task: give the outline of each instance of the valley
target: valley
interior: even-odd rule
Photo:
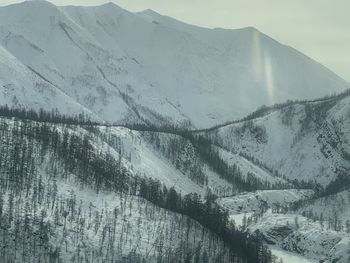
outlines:
[[[350,87],[348,83],[322,65],[291,47],[280,43],[252,27],[236,29],[206,28],[190,25],[150,10],[130,12],[112,3],[96,6],[57,6],[47,1],[27,1],[0,7],[0,261],[6,263],[87,263],[301,263],[350,263]]]
[[[42,131],[35,136],[44,136],[44,131],[56,135],[45,143],[44,137],[36,143],[30,143],[34,149],[32,168],[28,167],[26,174],[30,176],[32,169],[48,188],[46,207],[41,204],[32,210],[33,221],[41,206],[47,222],[65,222],[67,216],[71,216],[71,228],[74,233],[74,214],[64,216],[70,202],[79,203],[79,207],[70,213],[82,213],[83,227],[93,212],[97,217],[101,212],[101,224],[109,228],[110,221],[109,214],[118,211],[122,213],[120,218],[134,216],[142,221],[137,226],[150,230],[154,225],[153,213],[162,214],[163,221],[159,222],[166,234],[175,222],[181,222],[187,212],[176,205],[171,209],[180,212],[180,216],[168,211],[170,206],[159,199],[163,194],[168,195],[169,190],[180,193],[193,202],[214,202],[220,210],[227,211],[226,223],[238,231],[253,234],[275,249],[282,249],[311,260],[347,262],[349,252],[349,223],[346,219],[348,214],[348,191],[335,188],[338,184],[332,182],[328,185],[322,184],[310,177],[309,181],[288,179],[280,170],[273,170],[261,160],[220,146],[219,133],[212,131],[207,133],[174,129],[143,126],[128,127],[114,126],[105,126],[90,121],[50,114],[41,115],[3,108],[2,113],[1,126],[3,147],[13,145],[21,148],[32,130]],[[93,250],[98,246],[104,249],[105,257],[129,257],[138,245],[137,257],[150,260],[159,257],[172,257],[172,251],[168,249],[166,253],[153,251],[152,258],[144,244],[134,244],[137,234],[143,236],[143,229],[114,229],[113,240],[120,238],[119,242],[125,243],[118,253],[110,250],[104,240],[104,233],[97,224],[94,233],[86,237],[92,242],[83,246]],[[117,177],[111,177],[107,171],[94,172],[94,168],[80,167],[78,162],[96,163],[94,153],[104,156],[100,161],[107,160],[112,166],[106,169],[118,169]],[[70,169],[69,159],[60,160],[60,153],[54,147],[63,138],[68,138],[67,143],[77,142],[68,147],[78,147],[89,154],[61,149],[62,153],[71,152],[76,160]],[[207,255],[210,261],[219,256],[230,255],[223,244],[209,230],[207,242],[211,247],[214,237],[216,249]],[[334,106],[326,112],[332,114],[339,109],[344,113],[344,102],[349,96],[340,96],[333,98]],[[164,246],[174,243],[163,233],[157,233],[156,227],[152,236],[157,239],[147,239],[151,250],[161,234]],[[197,234],[201,226],[196,219],[187,230],[186,241],[190,231],[194,231],[192,240],[199,240]],[[6,167],[11,167],[7,161],[14,153],[8,152],[2,159],[2,175],[6,183]],[[3,197],[5,207],[9,206],[11,187],[10,181],[3,185],[5,191]],[[68,236],[58,237],[65,234],[65,227],[54,234],[61,242],[55,241],[56,249],[62,250],[62,243]],[[67,250],[61,255],[69,259],[76,253],[93,258],[101,253],[84,255],[84,251]],[[54,215],[56,199],[61,199],[61,218],[55,219],[48,215]],[[144,211],[153,211],[150,218],[143,218]],[[77,237],[73,237],[72,246],[80,246]],[[7,140],[17,138],[12,136],[21,136],[18,144]],[[335,217],[330,205],[339,207]],[[29,185],[23,194],[30,195],[32,191]],[[179,242],[183,242],[184,236],[180,227]],[[249,132],[256,134],[257,127],[251,126]],[[54,201],[50,189],[57,189]],[[199,219],[191,208],[190,217]],[[89,232],[93,224],[89,223],[86,230],[79,230]],[[336,159],[347,165],[347,160]],[[268,145],[268,139],[259,145]],[[122,241],[126,230],[128,238]],[[259,117],[248,122],[260,121]],[[58,223],[58,230],[62,228],[62,223]],[[81,147],[78,138],[83,138]],[[284,109],[279,116],[283,119]],[[105,173],[104,177],[100,177],[100,173]],[[12,130],[12,135],[5,135]],[[236,137],[237,131],[231,132]],[[21,198],[16,202],[21,205]],[[92,210],[99,207],[103,210]],[[203,249],[199,254],[203,256]]]

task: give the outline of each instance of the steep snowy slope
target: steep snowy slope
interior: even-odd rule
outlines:
[[[268,172],[255,165],[251,162],[241,157],[235,157],[235,159],[226,159],[226,154],[222,159],[224,163],[235,168],[236,172],[228,174],[228,178],[224,177],[222,173],[214,168],[200,153],[201,150],[189,139],[185,137],[171,133],[161,132],[138,131],[122,127],[108,127],[102,126],[98,129],[103,134],[102,139],[106,136],[110,139],[105,141],[98,140],[95,142],[97,149],[107,147],[117,160],[121,155],[124,165],[131,174],[145,176],[158,180],[168,187],[174,187],[176,190],[185,194],[192,193],[197,193],[204,196],[208,190],[220,197],[234,194],[245,190],[254,184],[245,186],[237,185],[235,181],[229,180],[236,176],[240,177],[239,181],[248,182],[255,179],[270,188],[283,186],[288,187],[292,186],[286,180],[273,176]],[[114,145],[110,143],[111,139],[120,142],[116,145],[123,148],[122,154],[118,152],[118,148],[114,149]],[[217,152],[220,157],[224,150]]]
[[[159,181],[169,187],[174,187],[176,190],[185,194],[192,193],[196,193],[204,195],[208,187],[214,192],[218,194],[224,190],[230,193],[232,192],[232,185],[210,169],[206,164],[202,163],[204,176],[207,178],[207,184],[199,183],[195,178],[191,179],[191,173],[180,168],[183,164],[176,165],[152,143],[141,132],[120,127],[111,127],[113,128],[100,127],[101,133],[106,133],[116,140],[120,141],[120,146],[124,149],[122,155],[128,158],[123,157],[123,162],[129,171],[134,175],[138,175],[150,177]],[[172,134],[159,134],[165,142],[161,142],[162,148],[167,148],[167,141],[172,140],[178,141],[181,137]],[[180,156],[183,154],[190,154],[185,149],[180,152],[176,151],[176,155]],[[198,158],[193,152],[192,163]],[[111,151],[117,159],[120,153]],[[102,143],[101,141],[96,141],[96,147]],[[191,148],[191,144],[187,141],[184,142]],[[185,159],[180,162],[188,162]],[[113,144],[108,146],[113,148]]]
[[[229,150],[245,157],[260,165],[278,173],[291,180],[296,179],[300,181],[315,181],[325,186],[339,175],[347,175],[350,167],[350,160],[349,156],[350,150],[350,95],[344,95],[318,102],[287,104],[263,111],[255,118],[222,127],[208,132],[212,137],[217,139],[220,144]]]
[[[74,121],[76,125],[59,127],[64,130],[69,129],[69,134],[75,135],[77,140],[88,138],[91,142],[94,152],[99,153],[102,157],[117,160],[119,165],[131,177],[151,178],[166,186],[184,194],[197,193],[203,198],[208,191],[220,197],[254,189],[279,189],[293,186],[288,181],[272,175],[253,163],[237,155],[232,159],[229,153],[210,144],[201,144],[193,137],[179,133],[153,130],[137,130],[120,126],[104,126],[96,124],[92,126]],[[1,114],[8,117],[14,116],[25,119],[21,114],[12,115],[0,108]],[[48,120],[45,116],[41,121],[57,123],[57,119]],[[29,119],[39,121],[38,117]]]
[[[59,108],[63,114],[69,114],[73,112],[83,112],[87,115],[93,116],[96,118],[89,110],[78,103],[57,86],[54,85],[32,69],[28,66],[18,62],[18,60],[5,49],[0,46],[0,86],[1,88],[0,105],[10,104],[18,108],[47,108],[48,105],[53,108]]]
[[[239,155],[239,154],[228,151],[223,148],[217,147],[222,158],[229,164],[235,165],[242,170],[244,178],[248,178],[250,176],[257,178],[261,179],[260,180],[269,182],[272,184],[288,184],[287,181],[282,178],[278,177],[272,173],[260,166],[249,160],[243,156]],[[293,185],[289,185],[290,188]]]
[[[260,106],[264,104],[271,104],[289,99],[298,98],[306,99],[314,97],[314,92],[326,94],[330,92],[329,88],[339,84],[344,85],[343,81],[333,75],[329,70],[292,48],[281,44],[265,35],[254,28],[250,27],[234,30],[224,29],[218,28],[211,30],[190,25],[156,13],[151,10],[147,10],[138,14],[152,22],[164,26],[169,27],[192,36],[201,42],[213,47],[217,51],[221,53],[219,56],[223,63],[228,63],[226,67],[219,67],[221,72],[215,72],[221,79],[221,85],[217,85],[216,89],[222,94],[223,102],[226,94],[231,100],[231,107],[236,105],[249,110],[250,106]],[[228,76],[232,76],[229,85],[231,87],[228,92],[224,83]],[[211,80],[216,79],[211,76]]]
[[[53,5],[45,1],[35,1],[0,8],[1,26],[0,30],[2,46],[18,59],[17,63],[28,66],[48,81],[62,90],[75,101],[105,119],[112,115],[117,116],[116,120],[125,117],[128,107],[118,95],[118,89],[114,87],[104,79],[104,74],[95,61],[94,57],[89,54],[88,47],[98,53],[98,45],[85,29],[81,28],[61,11]],[[34,97],[41,94],[31,87],[30,82],[24,80],[21,84]],[[53,98],[49,98],[45,108],[55,106]],[[31,99],[23,95],[17,99],[22,102]],[[109,106],[109,97],[113,100],[113,107]],[[60,111],[64,109],[64,105],[57,105]],[[15,71],[20,70],[16,66],[9,69]],[[121,55],[114,50],[113,56]],[[105,59],[101,53],[101,59]],[[31,107],[37,108],[36,104]],[[11,84],[11,80],[7,81]]]
[[[245,262],[249,263],[272,262],[271,254],[259,238],[236,229],[229,222],[228,214],[215,201],[216,197],[206,190],[206,197],[200,195],[209,187],[214,193],[216,187],[230,186],[229,182],[213,171],[210,163],[200,159],[204,149],[198,146],[194,138],[180,134],[152,131],[138,131],[123,127],[97,125],[87,121],[64,117],[57,114],[53,116],[0,108],[0,219],[1,229],[0,251],[4,262],[49,262],[58,261],[85,262]],[[239,186],[230,185],[237,191]],[[240,175],[236,172],[232,176]]]
[[[38,77],[57,87],[54,94],[62,92],[72,98],[69,111],[76,112],[73,105],[79,105],[104,120],[138,122],[145,120],[155,123],[171,121],[177,123],[191,123],[197,127],[206,127],[243,116],[261,105],[299,98],[312,98],[343,90],[348,84],[322,66],[294,50],[282,45],[251,28],[232,30],[198,28],[148,12],[140,14],[130,13],[113,4],[94,7],[57,7],[45,1],[32,1],[0,8],[0,44],[3,50],[0,55],[2,62],[10,54],[17,59],[10,65],[4,65],[3,73],[11,70],[15,74],[22,74],[23,67],[27,67]],[[1,102],[13,105],[12,97],[16,96],[19,105],[30,105],[34,108],[45,107],[68,111],[66,103],[48,97],[44,105],[35,104],[35,97],[44,96],[35,87],[28,75],[24,75],[21,79],[16,81],[11,78],[0,79],[2,93],[9,84],[16,90],[23,86],[31,96],[26,96],[20,93],[10,94]]]
[[[83,128],[64,125],[54,125],[30,122],[23,122],[0,118],[0,218],[1,230],[0,250],[2,257],[1,262],[118,262],[174,262],[180,258],[196,258],[204,262],[216,262],[218,258],[230,263],[230,252],[221,239],[196,221],[184,215],[163,208],[121,189],[115,190],[109,181],[107,188],[97,184],[98,178],[88,181],[94,164],[92,159],[83,165],[88,168],[81,174],[79,167],[79,158],[70,163],[71,168],[67,167],[59,148],[75,144],[81,138],[85,138],[84,146],[74,150],[87,153],[91,158],[94,152],[102,156],[108,148],[113,153],[113,149]],[[62,138],[64,143],[57,147],[45,140],[41,140],[50,129],[52,137]],[[119,185],[127,184],[127,177],[124,181],[118,180]],[[64,155],[73,154],[63,150]],[[101,176],[103,168],[96,175]],[[112,160],[107,160],[110,165]]]

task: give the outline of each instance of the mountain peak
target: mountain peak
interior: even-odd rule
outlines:
[[[250,26],[246,27],[242,28],[242,29],[254,32],[260,32],[258,29],[252,26]]]
[[[96,9],[105,10],[111,12],[116,12],[121,13],[121,12],[125,13],[132,14],[132,13],[125,9],[124,9],[115,3],[113,2],[107,2],[107,3],[100,5],[87,7],[91,9]]]
[[[162,15],[152,9],[146,9],[137,13],[143,14],[141,13],[146,14],[155,15],[162,16]]]
[[[29,7],[30,6],[41,6],[41,7],[45,6],[56,7],[54,4],[49,1],[45,0],[26,0],[23,2],[12,4],[8,6],[4,6],[4,8],[9,7],[16,7],[21,6],[25,8]]]
[[[180,123],[189,123],[197,127],[208,127],[242,117],[261,106],[284,102],[288,99],[310,99],[323,96],[331,92],[338,92],[344,90],[345,82],[318,64],[281,44],[266,37],[256,37],[253,33],[258,31],[253,27],[234,30],[220,29],[216,30],[190,25],[148,9],[140,13],[131,13],[110,2],[102,6],[86,7],[57,7],[46,1],[29,1],[16,6],[0,8],[0,23],[3,30],[0,31],[1,46],[17,60],[18,64],[25,65],[30,71],[44,82],[54,84],[58,92],[62,92],[81,105],[94,112],[104,119],[112,122],[123,121],[127,118],[149,118],[149,122],[159,122],[159,118]],[[3,99],[7,104],[12,105],[12,97],[35,107],[36,97],[40,96],[37,86],[29,77],[22,81],[6,76],[6,84],[17,85],[18,93],[14,93]],[[22,86],[36,95],[26,96],[20,92]],[[47,109],[54,103],[47,95]],[[18,68],[17,76],[22,76],[22,68]],[[0,94],[6,90],[0,86]],[[154,26],[157,22],[163,26]],[[136,114],[134,108],[138,108]],[[64,110],[63,106],[58,109]]]
[[[110,1],[110,2],[105,3],[100,6],[112,7],[116,7],[120,8],[118,5],[113,2]]]
[[[50,5],[55,5],[50,2],[46,0],[27,0],[25,1],[23,2],[25,3],[38,4],[47,5],[45,4]]]

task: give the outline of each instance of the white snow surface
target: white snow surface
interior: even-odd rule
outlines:
[[[311,190],[305,190],[289,189],[287,190],[267,190],[252,192],[243,193],[230,197],[226,197],[218,199],[218,203],[229,211],[230,215],[233,215],[245,213],[258,212],[260,207],[265,204],[267,208],[270,207],[277,203],[282,206],[287,206],[292,203],[302,200],[306,200],[311,197],[315,193]]]
[[[41,107],[48,109],[56,108],[65,113],[78,113],[85,111],[95,118],[111,121],[140,121],[140,117],[155,123],[161,119],[159,115],[175,123],[191,122],[195,127],[207,127],[243,116],[264,104],[271,104],[289,99],[313,98],[344,90],[348,84],[323,66],[293,49],[277,42],[253,28],[247,28],[232,30],[199,28],[160,15],[150,11],[139,13],[131,13],[111,3],[94,7],[58,7],[46,1],[27,1],[23,3],[0,7],[0,94],[3,93],[0,103],[37,109]]]
[[[231,165],[236,165],[240,170],[245,179],[247,177],[248,173],[252,174],[255,178],[257,178],[263,182],[270,182],[271,184],[278,183],[288,183],[282,178],[281,178],[274,176],[268,171],[257,165],[240,155],[236,153],[228,151],[220,147],[216,147],[220,154],[221,158]]]
[[[278,258],[283,260],[283,263],[316,263],[316,261],[307,259],[299,255],[297,255],[294,253],[287,252],[278,248],[274,247],[275,246],[270,246],[270,249],[273,255],[277,256]]]
[[[166,158],[141,136],[140,132],[121,127],[114,127],[112,128],[108,128],[114,136],[120,138],[124,149],[125,149],[125,155],[130,156],[130,160],[123,158],[123,163],[131,173],[156,179],[168,187],[175,187],[176,190],[184,194],[193,193],[204,195],[207,189],[210,188],[215,193],[217,190],[230,188],[230,184],[225,180],[221,179],[218,174],[214,172],[206,165],[204,165],[204,172],[208,177],[208,186],[202,186],[191,180],[188,175],[184,174],[179,170]],[[168,137],[175,136],[175,135],[163,133],[163,136]],[[107,127],[100,127],[101,131],[105,132]],[[118,159],[118,153],[111,151]],[[98,146],[101,142],[97,142]]]

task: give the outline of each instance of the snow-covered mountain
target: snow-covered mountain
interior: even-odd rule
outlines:
[[[224,262],[264,263],[277,262],[261,241],[313,260],[330,263],[349,263],[350,205],[350,90],[321,99],[311,100],[332,93],[338,93],[349,87],[347,83],[321,65],[295,50],[279,43],[253,28],[231,30],[199,28],[150,11],[131,13],[111,3],[94,7],[55,6],[46,1],[27,1],[0,8],[0,253],[4,262],[190,262]]]
[[[220,188],[232,188],[236,191],[241,190],[209,167],[211,163],[200,159],[199,150],[186,138],[171,133],[145,132],[119,127],[94,126],[82,123],[67,124],[57,117],[53,123],[41,118],[37,119],[11,118],[2,108],[0,113],[6,117],[0,117],[0,215],[1,232],[0,248],[4,262],[84,262],[177,262],[220,262],[242,262],[255,263],[260,261],[250,255],[252,248],[248,251],[244,244],[257,246],[268,257],[265,246],[257,239],[229,227],[227,214],[216,204],[211,191],[221,193]],[[204,198],[205,193],[211,198]],[[210,220],[213,224],[207,225]],[[161,147],[157,146],[161,142]]]
[[[311,262],[321,262],[330,263],[334,262],[345,263],[349,262],[350,256],[350,241],[349,234],[342,231],[335,231],[325,226],[327,223],[321,223],[297,214],[290,214],[272,213],[268,211],[255,223],[250,226],[249,230],[253,232],[258,231],[263,235],[267,242],[273,245],[276,245],[285,250],[298,253],[312,260]]]
[[[242,117],[263,104],[267,105],[292,99],[309,99],[319,97],[330,93],[342,91],[348,84],[324,67],[293,49],[283,45],[252,28],[232,30],[199,28],[162,16],[151,11],[132,13],[122,9],[112,3],[95,7],[57,7],[45,1],[30,1],[0,8],[0,95],[0,102],[16,106],[48,109],[57,108],[64,113],[85,112],[99,120],[136,122],[145,121],[153,123],[190,123],[196,127],[207,127],[237,118]]]
[[[302,181],[314,181],[326,186],[339,176],[348,176],[350,165],[349,155],[350,151],[350,95],[346,94],[314,102],[290,103],[260,110],[244,121],[240,121],[209,131],[210,136],[217,139],[218,143],[233,153],[247,158],[265,167],[272,172],[276,172],[288,179]]]
[[[57,117],[53,119],[12,111],[1,109],[0,128],[1,149],[0,162],[0,175],[4,183],[0,185],[4,191],[2,200],[5,213],[2,219],[10,221],[11,193],[14,199],[16,216],[4,233],[15,242],[15,226],[31,222],[33,229],[40,229],[35,217],[40,209],[44,211],[42,220],[52,233],[41,253],[45,258],[49,255],[46,248],[62,253],[51,255],[72,260],[76,255],[100,258],[103,254],[107,259],[139,256],[153,262],[159,257],[173,257],[175,252],[169,248],[176,246],[181,253],[195,253],[200,242],[209,249],[213,244],[220,250],[211,249],[208,262],[215,262],[215,258],[228,255],[220,238],[216,238],[213,230],[177,213],[183,211],[166,206],[171,212],[162,209],[165,205],[158,200],[168,200],[172,191],[186,195],[182,200],[193,205],[188,211],[195,211],[195,205],[205,199],[228,211],[226,224],[240,231],[257,232],[266,241],[279,247],[312,259],[325,259],[327,263],[338,258],[339,262],[347,263],[349,241],[344,218],[349,214],[348,193],[344,191],[329,197],[315,195],[313,190],[292,188],[301,186],[289,179],[316,179],[326,187],[341,171],[346,172],[346,166],[339,166],[326,182],[312,173],[309,177],[299,177],[270,165],[259,153],[266,147],[281,147],[277,141],[270,140],[268,127],[272,127],[271,118],[279,124],[277,128],[287,134],[288,127],[296,131],[295,144],[289,146],[293,153],[295,145],[305,160],[325,152],[329,158],[323,157],[323,162],[337,160],[339,164],[346,165],[347,138],[348,94],[343,95],[315,102],[291,103],[268,108],[251,115],[250,120],[200,132],[192,132],[175,129],[161,130],[145,125],[132,128],[81,123],[77,121],[67,125],[67,120]],[[333,124],[338,136],[334,137],[331,132],[325,136],[321,128],[328,122]],[[317,140],[311,153],[309,144],[299,142],[305,135],[311,143],[315,135],[324,140]],[[334,224],[331,207],[344,203]],[[42,188],[44,201],[25,202],[25,200],[36,200],[37,190]],[[180,227],[174,240],[169,235],[174,227],[174,222]],[[288,114],[293,108],[303,109],[304,113]],[[123,244],[114,252],[115,237]],[[14,251],[9,249],[4,252],[9,258],[13,258]],[[239,227],[239,221],[246,219],[245,228]],[[139,239],[146,234],[146,229],[152,233],[146,239]],[[25,242],[24,249],[33,249],[29,242]],[[324,220],[320,219],[320,210],[324,210]],[[247,145],[233,144],[236,139]],[[153,246],[167,248],[153,251]],[[22,189],[20,194],[12,192],[18,188]],[[191,228],[186,230],[186,222],[190,222]],[[341,158],[337,154],[340,148],[343,152]],[[292,158],[290,162],[296,164],[298,159]],[[28,253],[33,258],[36,251]],[[242,152],[231,146],[241,147]],[[307,165],[303,164],[300,169],[306,169]],[[16,115],[19,119],[7,118]],[[198,250],[201,258],[204,251]],[[27,194],[31,199],[23,199]],[[119,227],[112,227],[115,222]],[[330,229],[323,229],[328,224]],[[229,220],[237,221],[236,225]],[[217,199],[209,193],[217,195]],[[109,239],[105,240],[107,232]]]
[[[350,96],[348,91],[343,94],[315,101],[303,102],[293,102],[262,108],[242,120],[200,132],[210,137],[217,146],[223,148],[233,156],[243,158],[270,173],[286,179],[320,184],[324,189],[314,196],[286,190],[261,191],[241,194],[219,199],[219,203],[230,211],[230,216],[237,224],[246,226],[249,232],[259,232],[268,243],[275,247],[302,255],[314,262],[349,262],[350,256],[349,243],[350,223],[349,216],[350,210],[349,205],[350,137]]]

